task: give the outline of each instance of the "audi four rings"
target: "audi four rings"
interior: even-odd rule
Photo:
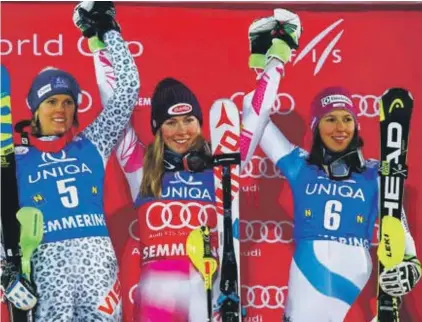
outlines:
[[[273,309],[277,309],[284,308],[285,296],[285,292],[287,292],[288,286],[279,286],[269,285],[271,286],[256,285],[250,286],[246,285],[242,285],[242,292],[244,295],[242,298],[242,304],[245,308],[264,309],[262,308]]]
[[[291,243],[293,240],[293,223],[289,221],[275,221],[271,220],[265,221],[256,220],[248,221],[244,220],[240,220],[240,241],[243,242],[266,243]]]
[[[206,205],[195,202],[189,202],[187,203],[174,201],[168,203],[158,202],[153,203],[152,205],[148,207],[146,215],[146,223],[149,229],[156,231],[166,228],[176,229],[187,228],[194,229],[206,224],[211,224],[208,220],[210,214],[216,216],[216,206],[207,203]],[[217,227],[211,227],[211,231],[215,231]],[[198,224],[193,225],[192,221]],[[157,220],[158,214],[160,220]],[[154,220],[152,220],[152,216],[154,216]],[[195,209],[195,211],[191,210]]]
[[[265,156],[261,156],[253,155],[244,168],[240,176],[242,178],[248,177],[256,179],[259,178],[273,179],[274,178],[284,178],[280,171],[277,167],[269,158]]]

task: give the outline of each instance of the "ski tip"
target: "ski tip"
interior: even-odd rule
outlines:
[[[1,67],[1,97],[10,96],[10,79],[8,71],[6,67],[2,64]]]
[[[413,102],[413,96],[410,91],[404,88],[396,87],[392,88],[386,89],[382,95],[382,98],[387,97],[396,97],[405,99],[406,98],[410,98]]]
[[[8,73],[7,68],[6,69],[5,65],[1,64],[1,73],[3,74],[4,73]]]
[[[211,109],[221,108],[221,107],[225,106],[230,109],[235,108],[237,111],[238,109],[236,105],[231,99],[227,98],[221,98],[216,100],[215,100],[211,107]]]
[[[210,115],[210,127],[212,131],[220,128],[225,129],[229,128],[233,130],[239,137],[240,128],[240,124],[239,113],[236,104],[229,99],[223,98],[215,101],[212,105],[209,113]],[[214,137],[213,133],[211,136]]]
[[[380,122],[384,121],[390,114],[395,116],[398,112],[400,115],[409,115],[413,107],[413,97],[409,91],[403,88],[390,88],[385,91],[381,97],[379,101],[380,113]]]

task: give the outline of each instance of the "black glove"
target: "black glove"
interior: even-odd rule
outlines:
[[[298,15],[290,11],[283,9],[275,9],[273,16],[266,17],[256,20],[250,25],[248,33],[250,44],[250,48],[251,54],[249,58],[249,67],[254,69],[258,68],[262,69],[270,58],[274,57],[286,64],[291,59],[291,49],[297,49],[302,30],[301,23]]]
[[[103,36],[107,31],[114,30],[120,32],[120,27],[115,20],[115,8],[113,2],[109,1],[84,1],[75,6],[73,17],[74,24],[80,29],[86,38],[90,38],[97,35],[100,40],[103,41]]]
[[[271,46],[274,32],[278,28],[279,22],[277,21],[272,17],[267,17],[258,19],[253,22],[249,28],[249,35],[248,33],[250,44],[250,52],[253,54],[261,54],[265,55],[268,50]]]

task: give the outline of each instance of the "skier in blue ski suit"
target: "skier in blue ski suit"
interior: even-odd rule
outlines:
[[[32,113],[30,145],[16,147],[17,173],[20,205],[35,207],[42,211],[44,219],[44,238],[32,257],[32,280],[35,284],[38,297],[38,304],[35,311],[35,321],[45,322],[62,321],[121,321],[121,300],[117,261],[107,228],[103,205],[103,187],[106,164],[124,129],[128,123],[137,100],[140,83],[136,66],[131,55],[120,34],[120,28],[114,19],[114,6],[110,3],[84,2],[76,7],[73,18],[75,23],[83,32],[85,36],[96,40],[97,47],[102,41],[106,49],[95,52],[94,59],[107,68],[113,67],[116,85],[115,90],[96,119],[79,134],[75,134],[77,123],[77,109],[81,91],[77,82],[70,73],[57,69],[44,69],[34,79],[27,98]]]
[[[378,212],[378,161],[364,160],[361,152],[362,140],[359,136],[357,111],[348,92],[339,86],[325,89],[316,96],[311,107],[311,127],[314,136],[312,148],[309,153],[291,143],[287,139],[271,121],[269,116],[281,79],[284,75],[284,65],[289,62],[292,48],[296,50],[301,32],[299,16],[286,10],[276,9],[273,16],[256,20],[249,29],[251,44],[250,66],[258,71],[259,78],[256,90],[245,96],[243,104],[243,132],[241,136],[241,146],[248,147],[242,153],[243,164],[247,163],[258,143],[266,154],[283,173],[291,186],[294,202],[294,237],[296,245],[290,269],[287,301],[284,321],[305,322],[313,321],[326,322],[341,322],[369,279],[372,269],[372,262],[369,250]],[[380,275],[380,285],[387,294],[399,297],[408,293],[421,278],[421,266],[416,256],[415,244],[407,226],[406,217],[403,212],[402,221],[406,240],[404,261]]]

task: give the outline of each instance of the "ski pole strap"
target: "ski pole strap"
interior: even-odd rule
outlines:
[[[236,303],[238,303],[240,302],[240,298],[239,297],[236,293],[224,294],[222,293],[217,300],[218,307],[219,306],[220,306],[226,301],[231,300]]]
[[[238,303],[240,303],[240,299],[238,295],[236,293],[232,293],[228,294],[221,293],[217,300],[217,305],[218,311],[221,310],[221,309],[223,305],[226,301],[231,301],[237,304]],[[242,306],[240,309],[241,309],[241,316],[245,317],[246,315],[246,308]]]
[[[201,232],[203,239],[204,249],[204,253],[203,257],[205,258],[209,258],[212,257],[211,247],[210,238],[210,231],[208,226],[201,226]]]
[[[21,144],[24,146],[30,146],[30,142],[28,132],[27,133],[24,129],[32,124],[30,120],[24,120],[19,122],[15,125],[15,131],[20,134],[21,140]]]
[[[216,155],[213,156],[213,165],[216,166],[223,166],[236,164],[240,164],[240,153],[236,152],[238,153],[227,153]]]

